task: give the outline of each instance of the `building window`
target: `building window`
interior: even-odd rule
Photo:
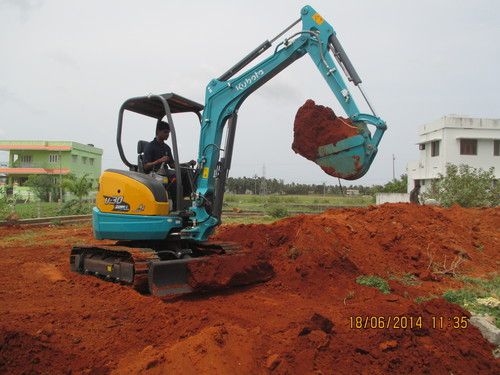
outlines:
[[[477,155],[477,139],[461,139],[460,142],[460,154],[463,155]]]
[[[419,143],[419,150],[425,150],[425,143],[421,143],[420,145]]]
[[[20,155],[19,157],[19,161],[22,163],[31,163],[32,161],[32,155]]]
[[[49,157],[49,162],[51,163],[55,163],[59,162],[60,159],[58,154],[50,154]]]
[[[435,141],[431,142],[431,157],[439,156],[439,149],[440,141]]]
[[[94,158],[89,158],[89,163],[92,167],[94,164]]]
[[[72,155],[72,162],[75,163],[77,162],[78,158],[78,156],[76,155]]]
[[[419,180],[421,181],[421,185],[424,186],[425,186],[425,179],[421,179],[423,180]]]
[[[494,156],[500,156],[500,140],[494,140],[494,153],[493,151]]]
[[[86,165],[87,163],[87,157],[82,157],[82,163]]]

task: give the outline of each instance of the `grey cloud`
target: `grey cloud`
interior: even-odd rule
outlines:
[[[74,69],[78,69],[79,67],[78,61],[66,52],[61,50],[54,50],[56,51],[49,52],[48,55],[50,59],[60,64],[60,65]]]
[[[13,104],[35,115],[41,114],[46,112],[33,106],[23,99],[18,95],[12,92],[7,88],[3,86],[0,86],[0,106],[8,106],[11,104]]]

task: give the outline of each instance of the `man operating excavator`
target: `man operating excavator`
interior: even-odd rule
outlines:
[[[160,169],[162,164],[164,163],[173,169],[175,165],[171,150],[171,148],[164,142],[169,138],[170,132],[170,128],[168,123],[160,120],[158,120],[156,128],[156,137],[145,147],[143,159],[144,167],[144,172],[149,173],[152,171],[158,172]]]
[[[160,175],[168,178],[168,183],[166,187],[174,209],[176,208],[176,192],[175,163],[170,146],[165,143],[168,139],[170,134],[170,127],[168,123],[164,121],[158,120],[156,128],[156,135],[154,139],[145,146],[143,160],[144,173],[149,173],[154,172]],[[190,196],[192,189],[190,182],[190,176],[188,176],[187,168],[196,164],[194,160],[189,161],[191,162],[181,164],[181,168],[184,196]]]

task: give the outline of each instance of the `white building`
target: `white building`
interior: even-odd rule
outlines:
[[[415,187],[415,181],[419,179],[421,186],[421,193],[431,186],[431,180],[438,178],[439,174],[445,174],[446,164],[450,163],[455,165],[466,164],[473,167],[487,170],[491,167],[495,167],[495,177],[500,180],[500,119],[488,119],[476,118],[454,115],[449,115],[425,125],[419,131],[419,140],[418,145],[420,152],[418,161],[410,162],[407,167],[408,179],[408,193]]]

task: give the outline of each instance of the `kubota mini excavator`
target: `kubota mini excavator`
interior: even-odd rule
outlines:
[[[129,170],[107,169],[100,177],[98,193],[93,211],[93,228],[96,239],[118,240],[113,246],[79,246],[72,249],[69,262],[73,271],[95,275],[110,280],[134,285],[139,288],[147,286],[151,294],[159,296],[192,292],[193,288],[189,281],[189,268],[191,263],[207,257],[229,257],[236,250],[226,244],[210,242],[208,238],[220,223],[226,181],[231,164],[238,109],[248,96],[299,58],[308,54],[348,116],[359,130],[359,134],[319,148],[316,163],[323,167],[332,167],[346,179],[357,179],[367,172],[377,152],[377,147],[386,128],[385,122],[376,115],[361,87],[361,80],[342,47],[332,26],[309,5],[301,9],[300,18],[272,39],[264,42],[218,78],[210,81],[207,87],[204,106],[173,93],[132,98],[125,101],[119,112],[117,142],[120,157]],[[165,185],[171,183],[166,177],[144,174],[141,156],[145,141],[139,141],[137,165],[127,160],[121,142],[124,111],[131,111],[158,120],[166,117],[170,127],[175,168],[176,209],[172,211]],[[178,146],[173,114],[192,111],[201,123],[197,166],[179,164]],[[350,82],[359,88],[372,113],[368,114],[360,112],[333,58]],[[300,31],[292,33],[276,44],[274,52],[259,63],[241,73],[242,69],[263,53],[299,23],[303,25]],[[182,178],[187,178],[193,192],[189,197],[185,197]],[[221,146],[224,131],[226,135],[225,146]],[[368,125],[375,127],[371,132]]]

